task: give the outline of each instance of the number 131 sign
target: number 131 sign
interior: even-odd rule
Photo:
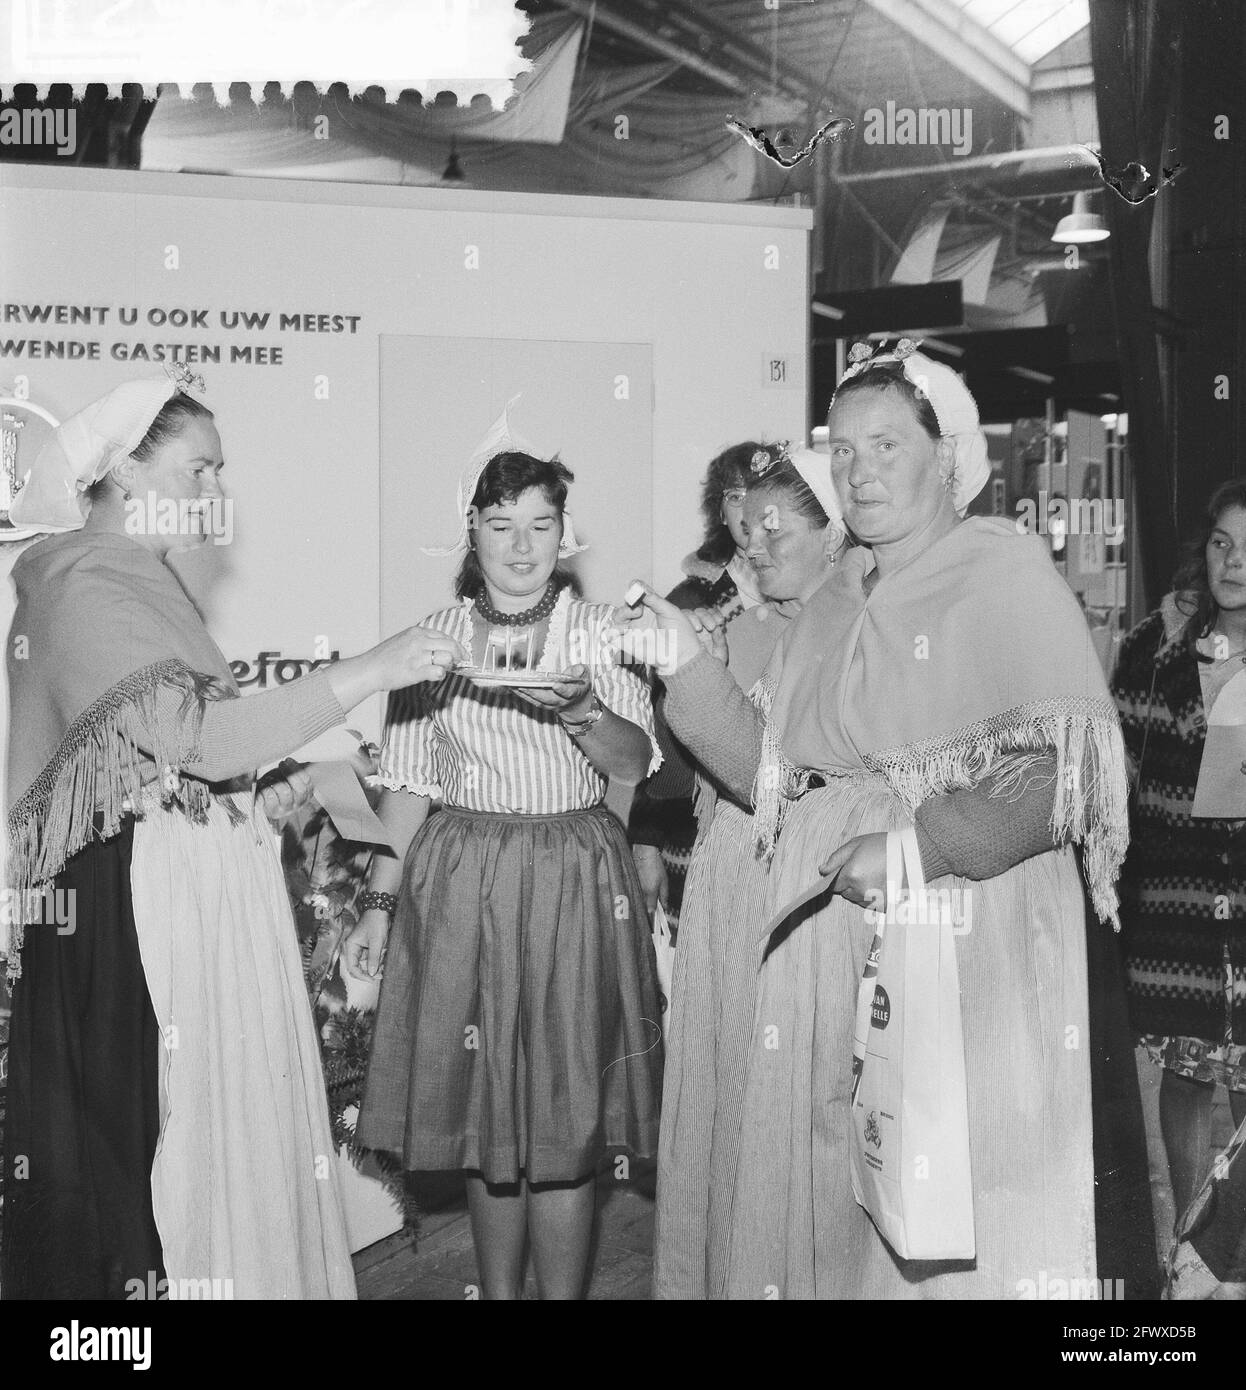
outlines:
[[[763,354],[762,386],[782,388],[796,385],[791,369],[789,357],[784,355]]]

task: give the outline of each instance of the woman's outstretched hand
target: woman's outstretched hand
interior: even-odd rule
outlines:
[[[399,689],[421,682],[441,681],[457,662],[468,660],[468,653],[456,640],[443,633],[419,626],[413,626],[385,640],[361,655],[336,662],[324,669],[342,709],[347,712],[361,701],[377,693]]]
[[[622,604],[614,609],[612,624],[614,639],[622,656],[654,667],[660,675],[670,675],[698,655],[702,649],[700,627],[694,616],[644,586],[644,592],[636,605]]]
[[[853,837],[837,847],[820,866],[819,873],[833,880],[832,891],[863,908],[880,909],[885,904],[887,866],[886,849],[887,835],[885,831]]]
[[[456,662],[469,659],[466,651],[456,640],[443,633],[419,626],[413,626],[383,641],[364,656],[374,661],[379,690],[385,691],[403,688],[419,682],[440,681],[453,667]]]

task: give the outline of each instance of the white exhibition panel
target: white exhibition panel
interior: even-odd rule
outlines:
[[[540,451],[559,452],[578,475],[571,502],[589,550],[580,567],[591,597],[614,600],[636,574],[669,588],[699,535],[698,486],[708,459],[743,438],[803,437],[806,415],[809,212],[800,210],[238,179],[10,165],[0,169],[0,317],[0,379],[1,395],[25,375],[30,398],[62,418],[128,376],[159,372],[158,364],[132,361],[135,343],[219,348],[221,361],[199,363],[224,442],[226,491],[235,499],[234,542],[182,561],[181,569],[227,658],[251,661],[263,650],[304,661],[325,648],[350,655],[388,630],[447,602],[454,562],[418,553],[451,538],[459,450],[475,447],[505,399],[522,390],[514,424]],[[20,305],[91,306],[107,312],[102,323],[23,322]],[[96,343],[97,360],[28,356],[16,343]],[[411,561],[382,581],[382,550],[393,555],[398,526]],[[200,311],[198,326],[154,326],[149,311]],[[436,364],[402,391],[403,352]],[[269,315],[264,327],[225,326],[231,313]],[[379,701],[356,722],[375,734],[382,708]],[[13,597],[5,581],[0,620],[7,632]],[[785,384],[769,383],[771,358],[784,361]],[[392,370],[382,411],[382,360],[388,352]],[[386,496],[402,515],[386,527]],[[133,327],[117,321],[122,310],[138,310]]]
[[[454,601],[450,582],[455,560],[423,554],[418,538],[445,546],[454,541],[456,481],[443,462],[470,456],[480,443],[480,421],[496,420],[509,400],[518,398],[508,417],[518,440],[545,457],[555,453],[576,477],[567,496],[577,538],[588,549],[570,561],[587,596],[617,600],[632,577],[652,574],[652,394],[651,345],[388,335],[381,339],[381,626],[385,632],[411,620],[412,605],[423,605],[416,617]],[[440,479],[431,492],[425,481],[430,475]]]

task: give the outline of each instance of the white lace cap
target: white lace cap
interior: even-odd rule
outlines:
[[[464,552],[468,545],[471,502],[484,470],[493,458],[504,452],[523,452],[535,455],[535,450],[511,429],[510,412],[521,398],[521,392],[510,399],[472,454],[460,478],[456,494],[456,514],[460,530],[452,545],[441,547],[421,547],[422,552],[431,556],[442,557]],[[564,559],[588,548],[577,541],[570,511],[563,510],[563,532],[558,555]]]

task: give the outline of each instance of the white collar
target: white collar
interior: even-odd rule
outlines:
[[[749,563],[736,552],[725,567],[734,582],[747,607],[755,606],[763,602],[757,583],[756,574]]]

